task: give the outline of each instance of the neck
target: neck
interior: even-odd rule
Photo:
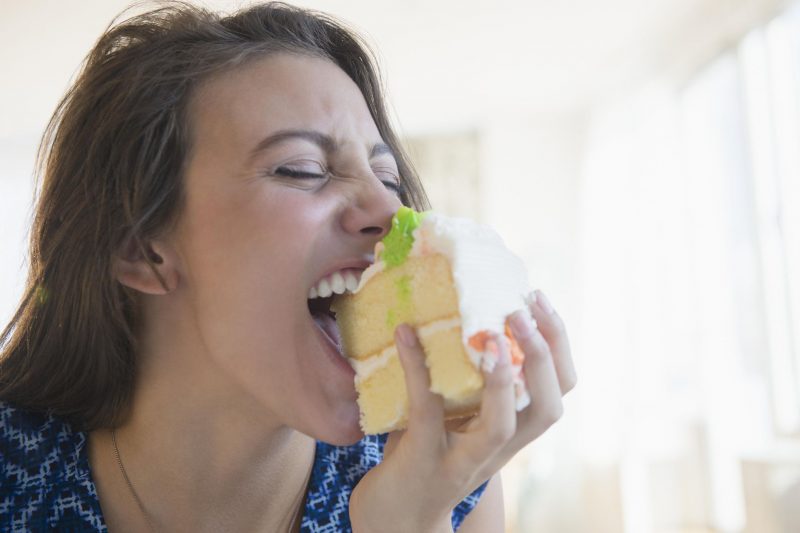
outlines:
[[[203,351],[197,346],[187,348],[173,345],[149,351],[143,342],[136,391],[129,419],[115,430],[119,453],[132,485],[147,513],[160,530],[253,530],[286,531],[303,501],[315,447],[315,441],[281,423],[254,399],[243,392],[210,364],[203,364]],[[124,524],[127,516],[141,513],[133,498],[115,459],[109,431],[98,431],[91,435],[90,459],[107,522],[115,513]],[[105,511],[119,503],[129,506],[117,513]],[[114,501],[104,501],[104,494]]]

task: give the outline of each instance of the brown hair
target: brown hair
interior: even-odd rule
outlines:
[[[38,166],[42,181],[30,241],[30,269],[24,296],[13,318],[0,337],[0,399],[23,408],[57,414],[84,430],[117,425],[127,413],[134,385],[137,318],[136,294],[114,280],[111,270],[112,255],[131,242],[154,268],[142,244],[170,227],[180,213],[182,193],[182,172],[192,145],[187,110],[192,91],[204,80],[266,54],[283,51],[326,57],[343,69],[360,88],[382,137],[395,151],[403,185],[403,204],[427,208],[427,199],[408,159],[389,123],[375,61],[364,41],[329,16],[276,2],[254,6],[224,17],[179,1],[171,3],[111,26],[88,55],[80,75],[56,109],[41,142]]]

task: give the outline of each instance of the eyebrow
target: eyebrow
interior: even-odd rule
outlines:
[[[305,140],[317,145],[326,152],[333,152],[337,150],[338,146],[337,142],[330,136],[316,130],[296,129],[290,129],[288,130],[281,130],[265,138],[258,143],[250,153],[251,159],[259,153],[264,151],[275,145],[290,139],[300,139]],[[371,159],[380,155],[389,154],[394,156],[394,152],[388,144],[382,142],[378,142],[371,147],[369,157]]]

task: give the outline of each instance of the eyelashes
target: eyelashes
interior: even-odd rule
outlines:
[[[399,196],[401,196],[404,191],[403,184],[395,172],[378,169],[374,169],[373,171],[376,176],[380,179],[384,186],[391,190]]]
[[[391,190],[399,196],[403,196],[404,188],[402,183],[398,181],[382,181],[385,187]]]
[[[331,174],[328,170],[321,167],[317,169],[299,169],[284,165],[277,168],[270,173],[273,175],[286,178],[300,180],[322,180],[330,178]],[[372,172],[379,178],[386,188],[392,191],[399,196],[403,195],[404,189],[403,184],[394,173],[385,171],[379,169]]]
[[[277,176],[295,179],[323,179],[328,177],[328,172],[314,172],[303,170],[294,169],[283,166],[276,169],[271,173]]]

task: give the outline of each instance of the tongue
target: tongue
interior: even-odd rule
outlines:
[[[339,351],[341,355],[342,352],[341,339],[338,325],[332,315],[322,312],[324,313],[314,313],[312,316],[317,325],[326,335],[333,344]]]

